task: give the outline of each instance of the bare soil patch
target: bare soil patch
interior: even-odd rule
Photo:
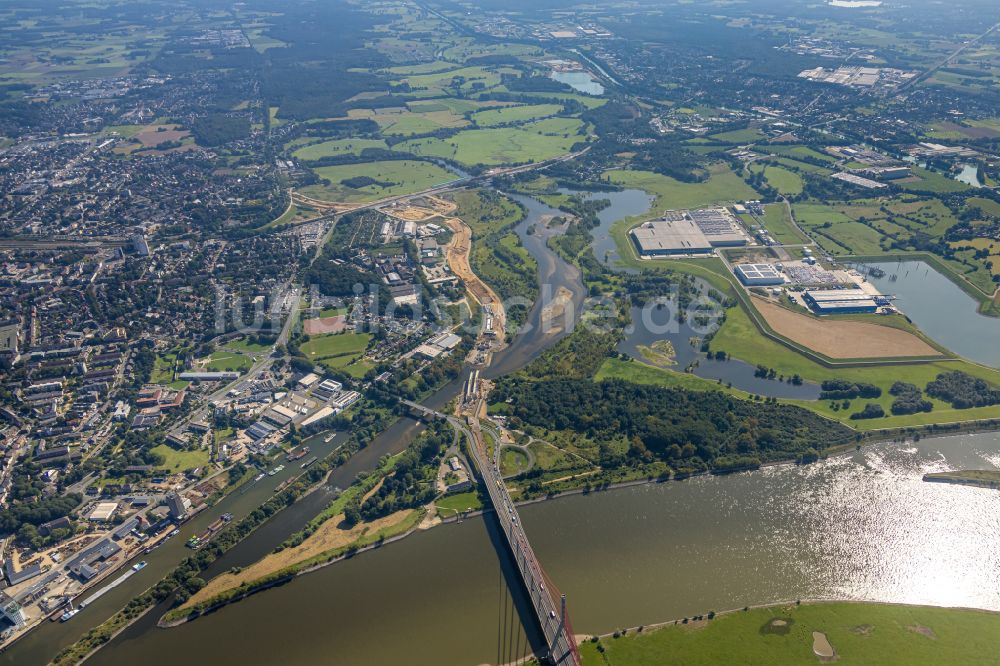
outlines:
[[[826,319],[822,320],[798,313],[758,298],[754,298],[754,304],[772,329],[779,334],[814,351],[833,359],[876,358],[942,356],[939,351],[913,334],[902,330],[865,322]]]
[[[919,625],[914,625],[906,627],[909,631],[923,635],[933,640],[937,640],[937,637],[934,631],[930,628],[925,626]]]
[[[135,135],[135,139],[139,141],[145,148],[151,148],[168,141],[180,141],[191,133],[187,130],[178,129],[178,125],[152,125],[146,127]]]
[[[347,317],[343,315],[310,319],[303,321],[303,328],[305,333],[309,335],[334,334],[343,332],[346,328]]]

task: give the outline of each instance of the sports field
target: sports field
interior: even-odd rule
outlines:
[[[454,180],[457,176],[433,163],[411,160],[382,161],[314,168],[319,177],[330,182],[310,185],[299,190],[304,195],[324,201],[355,203],[369,202],[388,197],[413,193]],[[354,187],[343,181],[359,177],[366,177],[376,181]]]
[[[365,350],[372,335],[365,333],[351,334],[321,335],[312,336],[308,342],[304,343],[301,347],[302,352],[309,358],[322,358],[331,356],[352,355],[360,354]]]

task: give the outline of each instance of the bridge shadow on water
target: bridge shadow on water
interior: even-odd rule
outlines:
[[[529,595],[495,512],[491,511],[483,515],[485,526],[499,563],[497,623],[497,664],[516,663],[531,652],[543,664],[548,651],[546,641],[539,625]]]

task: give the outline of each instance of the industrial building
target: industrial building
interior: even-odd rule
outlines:
[[[724,208],[690,211],[670,211],[660,218],[643,224],[630,232],[640,254],[647,256],[687,255],[692,254],[707,254],[720,247],[739,247],[747,245],[748,239],[733,216]]]
[[[876,313],[880,306],[889,305],[889,299],[884,296],[871,294],[861,289],[831,289],[829,290],[811,290],[803,292],[803,299],[816,313],[823,314]]]
[[[780,272],[772,264],[740,264],[735,267],[735,272],[740,281],[747,286],[763,286],[780,285],[784,283],[784,278]]]
[[[198,382],[201,381],[219,381],[234,380],[240,378],[240,372],[224,371],[211,372],[213,371],[197,372],[194,371],[190,372],[183,372],[178,374],[178,379]]]

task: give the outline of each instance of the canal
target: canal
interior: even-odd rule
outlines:
[[[1000,434],[981,434],[876,446],[807,466],[784,465],[729,476],[713,476],[562,498],[521,508],[522,519],[541,562],[568,599],[577,632],[601,632],[748,605],[800,598],[846,599],[1000,609],[1000,541],[1000,492],[921,481],[923,473],[955,468],[997,469],[1000,464]],[[102,666],[174,664],[183,659],[200,662],[373,664],[390,663],[475,665],[495,660],[498,604],[502,590],[487,519],[477,518],[419,533],[403,541],[320,570],[169,631],[151,629],[113,641],[90,661]]]

